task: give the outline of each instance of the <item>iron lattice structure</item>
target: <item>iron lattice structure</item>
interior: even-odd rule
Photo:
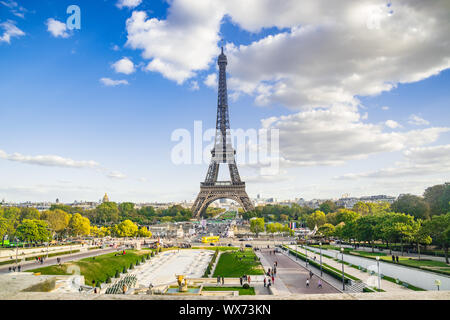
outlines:
[[[214,147],[211,152],[212,156],[205,180],[200,187],[200,192],[197,197],[192,208],[193,217],[199,217],[214,200],[226,198],[233,200],[239,203],[246,212],[255,209],[245,190],[245,182],[241,181],[235,158],[236,151],[232,147],[231,141],[228,105],[226,73],[227,59],[222,47],[222,51],[218,58],[219,72],[218,97],[218,103],[215,142]],[[231,181],[218,181],[219,165],[222,163],[228,164]]]

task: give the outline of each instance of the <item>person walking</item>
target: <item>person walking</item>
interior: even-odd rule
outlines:
[[[309,287],[309,279],[307,279],[306,282],[306,287]]]
[[[220,276],[217,276],[217,285],[221,284],[220,283],[220,279],[221,280]]]
[[[224,285],[224,276],[222,276],[222,285]]]
[[[275,279],[273,275],[272,274],[272,278],[270,279],[272,279],[272,283],[274,283]]]
[[[18,272],[21,272],[21,266],[19,264],[18,268]]]
[[[313,276],[313,272],[311,270],[309,273],[310,278],[311,280]]]
[[[392,261],[395,262],[395,257],[396,256],[392,255]]]
[[[321,279],[319,279],[318,284],[318,288],[322,288],[322,283]]]
[[[265,276],[264,278],[264,282],[263,280],[264,284],[264,287],[266,287],[266,283],[267,281]]]
[[[399,259],[398,255],[394,258],[396,259],[396,263],[400,262],[399,261]]]
[[[248,285],[249,284],[250,284],[251,279],[250,276],[247,276]]]
[[[243,284],[243,280],[241,276],[240,278],[240,284],[242,287]]]

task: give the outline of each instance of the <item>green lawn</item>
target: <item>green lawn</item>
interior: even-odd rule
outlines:
[[[129,268],[131,263],[135,264],[139,259],[139,263],[143,255],[146,255],[152,251],[148,250],[137,251],[131,250],[127,250],[125,255],[114,256],[115,253],[111,253],[94,257],[85,258],[78,261],[65,263],[62,266],[56,265],[30,270],[30,272],[39,272],[44,275],[67,275],[67,268],[71,265],[75,265],[80,268],[80,272],[85,278],[86,285],[92,285],[92,281],[99,282],[105,282],[108,277],[114,278],[116,271],[122,272],[124,267]]]
[[[255,261],[256,256],[252,249],[247,249],[243,252],[239,251],[227,252],[223,252],[216,267],[213,277],[221,276],[226,277],[240,277],[244,275],[263,275],[264,271],[261,263],[257,260]]]
[[[255,295],[255,291],[253,287],[249,287],[248,289],[245,289],[241,287],[203,287],[202,291],[239,291],[239,295]]]

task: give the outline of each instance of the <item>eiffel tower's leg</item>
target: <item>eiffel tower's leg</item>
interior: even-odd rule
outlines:
[[[212,161],[209,166],[205,181],[207,183],[213,183],[217,181],[217,179],[219,171],[219,164],[213,161]]]
[[[237,166],[235,162],[234,161],[231,163],[229,163],[229,169],[231,180],[233,184],[240,183],[241,181]]]

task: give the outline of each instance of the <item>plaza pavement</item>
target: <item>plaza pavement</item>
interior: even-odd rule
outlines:
[[[267,271],[269,267],[272,268],[276,260],[278,264],[277,269],[277,273],[275,277],[275,282],[273,286],[275,295],[309,294],[339,293],[340,291],[334,287],[328,282],[322,278],[322,288],[318,288],[317,284],[318,284],[319,277],[315,275],[311,278],[309,287],[306,286],[306,279],[309,278],[309,270],[294,261],[282,253],[269,254],[274,251],[271,249],[262,249],[256,252],[260,259],[265,271]]]

